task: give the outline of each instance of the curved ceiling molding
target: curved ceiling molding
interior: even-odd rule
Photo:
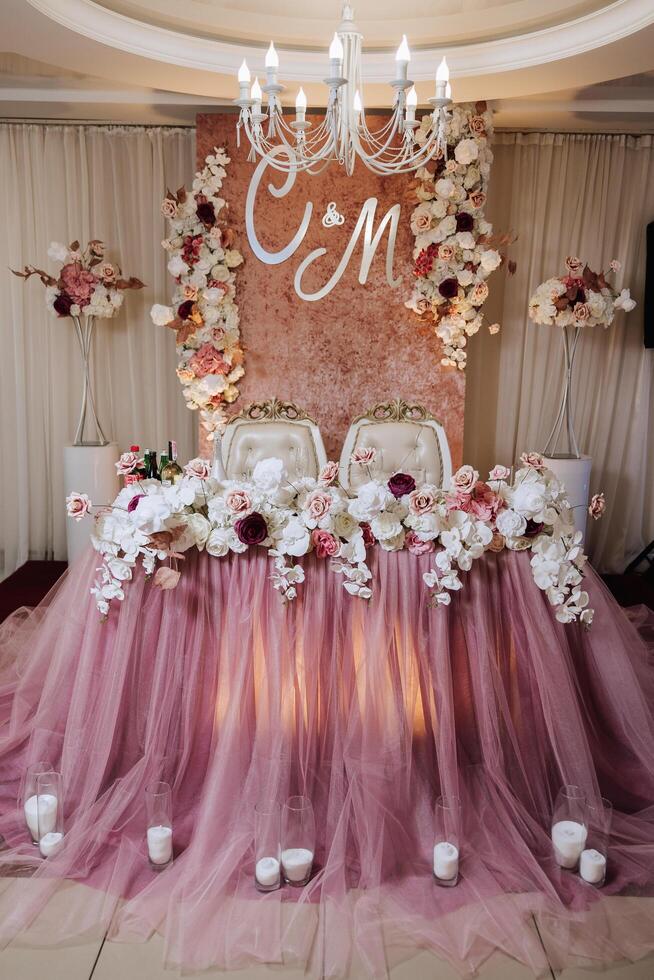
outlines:
[[[517,36],[445,47],[412,49],[411,74],[416,81],[432,80],[437,59],[446,51],[453,77],[468,77],[520,70],[570,58],[622,40],[654,23],[654,0],[616,0],[607,6],[571,20]],[[235,74],[244,55],[257,71],[263,62],[264,50],[261,46],[211,39],[156,26],[108,9],[90,0],[28,0],[32,7],[64,27],[94,41],[144,58],[182,67],[228,75]],[[284,78],[301,82],[319,82],[325,77],[327,66],[325,51],[286,49],[279,43]],[[366,79],[373,83],[388,81],[393,52],[364,52]]]

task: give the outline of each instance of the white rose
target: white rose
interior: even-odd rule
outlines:
[[[171,322],[175,319],[175,315],[171,307],[160,304],[154,304],[151,309],[150,314],[152,320],[155,325],[164,326]]]
[[[66,262],[69,257],[69,249],[64,244],[52,241],[47,251],[48,257],[55,261],[63,263]]]
[[[499,512],[496,521],[497,530],[505,537],[517,537],[522,535],[526,528],[526,521],[524,517],[510,509],[506,509]]]
[[[455,187],[453,181],[447,178],[440,178],[435,185],[435,191],[440,197],[451,198],[454,193]]]
[[[491,249],[487,249],[482,252],[480,259],[480,263],[481,267],[485,272],[489,273],[495,270],[501,264],[501,256],[497,250]]]
[[[130,515],[131,522],[142,531],[147,534],[157,533],[166,529],[166,522],[171,514],[171,507],[161,493],[148,493],[140,498],[137,505]]]
[[[402,523],[397,515],[389,511],[382,513],[371,521],[371,528],[373,533],[378,540],[382,542],[395,538],[402,533]]]
[[[456,146],[454,155],[457,162],[464,165],[468,165],[478,158],[479,154],[479,148],[476,139],[469,138],[460,141]]]
[[[182,536],[174,544],[175,550],[182,552],[194,546],[202,551],[211,532],[211,523],[201,514],[195,513],[187,516],[185,522]]]
[[[535,482],[524,479],[518,484],[514,490],[511,501],[513,510],[529,519],[535,519],[542,513],[546,505],[546,491],[545,484],[539,481]]]
[[[182,276],[189,272],[189,268],[180,255],[174,255],[169,261],[167,267],[170,274],[174,277]]]
[[[254,467],[252,478],[254,483],[261,489],[265,491],[272,491],[276,490],[285,478],[285,474],[283,461],[277,458],[274,457],[261,460]]]
[[[209,554],[215,557],[222,557],[226,555],[230,549],[229,542],[231,537],[234,533],[232,528],[214,528],[211,532],[206,543],[206,549]]]
[[[357,497],[351,501],[348,507],[349,512],[356,520],[368,522],[377,517],[388,503],[394,499],[387,489],[382,485],[372,480],[358,488]]]

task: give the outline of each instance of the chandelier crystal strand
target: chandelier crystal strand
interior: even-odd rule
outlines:
[[[431,98],[430,126],[426,129],[416,118],[418,99],[414,84],[408,77],[410,50],[404,35],[395,57],[396,77],[390,84],[394,92],[392,108],[388,121],[377,131],[368,130],[363,102],[362,51],[363,37],[355,23],[353,8],[345,2],[340,25],[329,47],[329,76],[324,80],[329,89],[325,116],[316,124],[306,118],[307,102],[301,87],[297,93],[295,121],[288,123],[284,117],[280,98],[284,90],[277,77],[279,59],[272,41],[265,58],[266,84],[260,87],[257,77],[250,90],[250,72],[244,59],[238,74],[239,97],[235,102],[240,108],[237,130],[237,142],[243,129],[250,144],[249,160],[265,159],[270,166],[285,173],[301,171],[317,174],[333,161],[344,167],[347,174],[352,175],[358,157],[368,169],[381,176],[412,172],[422,167],[436,155],[446,153],[447,107],[452,103],[447,65],[444,57],[437,72],[435,97]],[[425,140],[416,141],[416,130],[422,125]],[[263,109],[263,96],[267,97],[267,113]]]

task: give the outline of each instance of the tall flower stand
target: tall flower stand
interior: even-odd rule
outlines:
[[[581,333],[581,327],[562,327],[564,362],[564,372],[561,401],[555,422],[542,454],[548,467],[565,486],[570,504],[573,508],[575,527],[582,532],[584,544],[587,522],[592,458],[579,452],[573,425],[573,392],[572,388],[574,360]],[[566,451],[561,453],[555,451],[563,432],[567,441]]]
[[[115,466],[119,458],[118,445],[115,441],[101,445],[68,445],[64,447],[64,487],[66,496],[74,491],[82,491],[88,494],[95,508],[112,504],[120,489],[119,480]],[[68,562],[71,564],[89,547],[90,527],[88,520],[77,521],[69,519],[66,521]]]

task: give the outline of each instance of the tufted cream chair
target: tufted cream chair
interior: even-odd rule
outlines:
[[[288,476],[291,480],[302,476],[316,477],[326,461],[326,455],[320,431],[316,423],[295,405],[273,399],[266,402],[252,404],[228,421],[222,440],[222,459],[227,478],[234,479],[248,477],[259,460],[270,457],[277,457],[284,461]]]
[[[413,475],[418,483],[429,483],[439,487],[448,487],[452,471],[451,458],[446,434],[442,424],[422,406],[410,405],[399,399],[393,402],[378,405],[353,421],[347,434],[340,460],[339,477],[343,487],[354,489],[371,478],[386,480],[399,470]],[[350,463],[352,451],[363,446],[377,449],[376,461],[370,466]]]

